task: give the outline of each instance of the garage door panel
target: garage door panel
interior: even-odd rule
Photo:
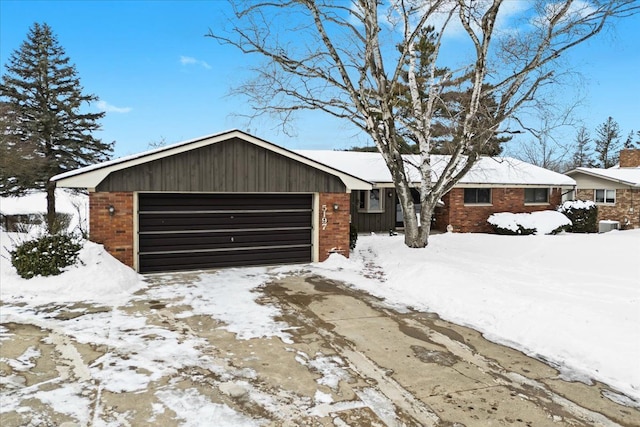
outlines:
[[[235,267],[304,262],[309,261],[305,255],[295,248],[276,251],[269,249],[258,251],[235,252],[230,255],[221,253],[198,253],[180,257],[175,255],[167,254],[156,254],[147,256],[145,260],[145,273],[187,270],[210,269],[214,266]]]
[[[240,247],[263,246],[281,246],[286,244],[301,245],[309,244],[309,229],[301,229],[297,230],[283,230],[275,233],[271,230],[249,230],[237,232],[230,231],[206,233],[144,234],[140,235],[139,246],[141,252],[178,251],[206,249],[214,248],[223,249],[231,249]]]
[[[143,193],[138,196],[138,226],[139,270],[144,273],[252,265],[263,265],[312,261],[312,194],[189,194]]]
[[[160,213],[140,213],[140,229],[148,231],[195,230],[232,229],[251,227],[262,228],[257,226],[271,227],[288,223],[292,227],[311,227],[311,210],[305,209],[295,212],[259,212],[227,213],[176,213],[172,212]]]
[[[247,195],[231,194],[218,194],[213,199],[210,194],[173,194],[170,199],[166,197],[166,193],[146,193],[143,200],[140,201],[140,209],[146,211],[164,211],[168,210],[181,211],[208,210],[230,210],[251,207],[254,209],[274,209],[299,208],[308,208],[309,205],[303,196],[309,195],[289,194],[282,194],[278,195],[268,194],[251,194]],[[251,204],[246,203],[250,198]]]

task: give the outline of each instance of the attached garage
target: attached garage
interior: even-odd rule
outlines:
[[[321,261],[334,251],[349,256],[349,207],[351,191],[372,189],[371,183],[240,131],[235,130],[188,141],[69,172],[53,178],[58,187],[85,188],[90,192],[90,239],[101,244],[119,260],[142,273],[162,272],[244,266]]]
[[[187,270],[250,265],[262,265],[312,261],[312,194],[199,194],[143,193],[138,195],[139,272],[144,273],[172,270]]]

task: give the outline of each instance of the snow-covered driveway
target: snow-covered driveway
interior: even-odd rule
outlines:
[[[292,425],[468,425],[508,424],[537,425],[635,425],[640,418],[639,410],[601,398],[608,388],[602,384],[588,385],[563,381],[554,369],[515,350],[490,343],[474,330],[443,322],[436,315],[388,305],[374,297],[309,272],[309,267],[234,269],[212,272],[153,276],[147,277],[148,286],[131,295],[128,301],[114,306],[80,302],[33,305],[14,301],[2,304],[1,411],[3,426],[34,425],[90,425],[94,426],[151,425],[217,426]],[[364,271],[383,287],[386,276],[371,262]]]

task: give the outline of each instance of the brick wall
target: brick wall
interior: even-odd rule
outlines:
[[[493,229],[487,221],[490,214],[501,212],[524,213],[546,210],[553,210],[560,204],[562,195],[561,189],[557,188],[551,189],[549,197],[551,203],[542,205],[524,205],[524,188],[492,188],[492,204],[487,206],[481,205],[464,205],[464,188],[454,188],[446,195],[442,199],[445,204],[440,213],[436,215],[436,229],[443,230],[450,224],[455,232],[484,232],[491,233]]]
[[[347,257],[349,256],[350,198],[350,194],[346,193],[320,193],[319,198],[319,217],[318,221],[319,227],[319,261],[325,261],[332,252],[337,252]],[[323,230],[323,215],[326,220],[326,226]],[[337,211],[333,209],[334,204],[338,204],[339,208]],[[324,205],[327,210],[322,210]]]
[[[108,252],[121,262],[133,268],[134,262],[134,221],[133,192],[94,192],[89,195],[90,240],[102,244]],[[114,216],[109,214],[109,206],[113,206],[115,210]]]
[[[606,204],[597,204],[598,208],[598,221],[607,220],[619,221],[622,227],[627,228],[640,228],[640,189],[616,189],[616,201],[614,205]],[[594,189],[578,189],[576,192],[576,198],[582,200],[594,200]]]
[[[625,149],[620,151],[619,155],[620,157],[619,159],[620,167],[640,167],[640,149]]]

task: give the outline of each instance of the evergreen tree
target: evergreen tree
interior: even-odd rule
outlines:
[[[625,149],[636,149],[640,148],[640,131],[636,131],[636,137],[637,137],[636,141],[633,141],[634,133],[633,129],[628,135],[623,147]]]
[[[591,139],[588,130],[583,125],[578,131],[575,138],[575,146],[576,148],[572,158],[572,168],[583,167],[593,167],[594,165],[593,154],[590,147]]]
[[[98,121],[105,113],[88,113],[80,111],[83,106],[97,100],[96,95],[84,94],[77,72],[47,24],[35,23],[30,29],[26,39],[18,50],[12,52],[0,85],[0,101],[2,105],[2,131],[0,135],[0,149],[4,160],[0,163],[0,195],[19,195],[30,189],[46,190],[47,196],[47,223],[51,232],[55,222],[55,184],[49,181],[54,175],[108,159],[114,144],[105,144],[91,134],[100,128]]]
[[[618,160],[618,153],[621,147],[620,144],[620,129],[618,124],[611,116],[607,120],[596,128],[595,149],[600,168],[608,168],[614,166]]]

